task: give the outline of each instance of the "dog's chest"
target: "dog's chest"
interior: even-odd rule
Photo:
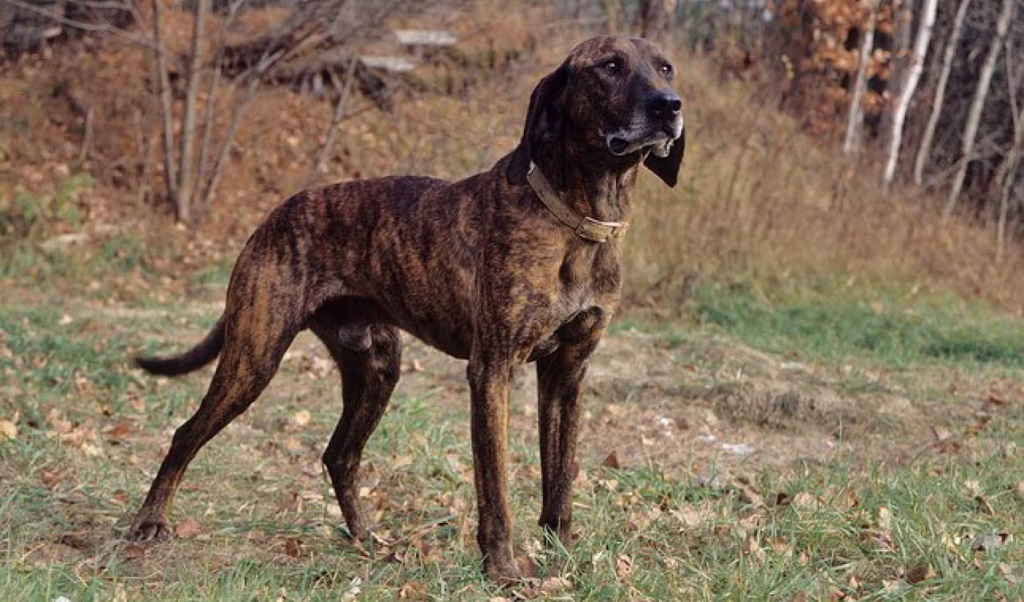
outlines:
[[[611,310],[617,305],[621,287],[621,274],[618,248],[611,246],[599,246],[587,245],[566,254],[559,268],[558,279],[559,284],[555,306],[559,321],[567,320],[580,311],[596,306]]]

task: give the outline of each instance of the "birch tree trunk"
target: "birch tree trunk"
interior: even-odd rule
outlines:
[[[942,107],[944,103],[946,89],[965,20],[967,10],[972,0],[961,0],[954,19],[953,27],[944,52],[941,70],[930,114],[916,159],[914,171],[914,181],[917,186],[922,186],[925,166],[929,158]]]
[[[976,141],[976,136],[994,69],[1008,31],[1015,7],[1015,0],[1003,0],[1001,13],[997,22],[996,35],[990,47],[981,71],[978,86],[975,93],[965,127],[962,148],[962,155],[949,194],[943,215],[947,219],[952,213],[961,193],[968,165],[972,158]]]
[[[179,179],[177,201],[177,219],[188,224],[192,218],[191,212],[192,198],[196,188],[194,151],[196,134],[196,105],[205,39],[205,21],[211,10],[211,0],[198,0],[195,11],[193,32],[182,124]]]
[[[863,120],[863,109],[861,105],[866,87],[867,77],[867,69],[873,47],[876,18],[880,0],[870,0],[868,21],[863,33],[863,38],[860,50],[858,67],[856,75],[845,137],[843,147],[844,153],[850,154],[859,149],[860,131]]]
[[[907,112],[922,71],[936,16],[938,0],[925,0],[922,10],[922,20],[919,26],[910,60],[909,72],[900,93],[893,117],[893,123],[888,156],[883,178],[884,185],[888,187],[894,178],[902,139],[903,128]]]

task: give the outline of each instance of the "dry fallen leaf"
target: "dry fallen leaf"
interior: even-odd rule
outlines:
[[[565,591],[572,590],[572,583],[566,577],[549,577],[542,580],[538,588],[539,592],[543,594],[553,594]]]
[[[995,392],[990,392],[988,396],[987,400],[991,405],[1001,406],[1006,404],[1006,399],[999,394]]]
[[[287,556],[294,559],[300,558],[302,556],[303,548],[301,541],[294,538],[285,539],[284,546],[284,551]]]
[[[975,551],[992,551],[1003,545],[1009,538],[1009,533],[1004,533],[991,532],[977,535],[969,539],[968,544],[970,550]]]
[[[622,581],[628,580],[633,571],[634,566],[631,557],[625,554],[620,554],[616,560],[616,574],[619,580]]]
[[[795,495],[791,501],[791,505],[798,508],[806,508],[817,504],[817,498],[812,494],[808,492],[800,492]]]
[[[621,467],[620,463],[618,459],[616,450],[613,450],[607,455],[601,463],[601,466],[613,469],[620,469]]]
[[[0,442],[9,439],[15,439],[18,435],[18,429],[16,424],[10,420],[2,419],[0,422]]]
[[[308,425],[311,421],[311,413],[306,410],[299,410],[293,415],[292,420],[295,425],[299,427],[304,427]]]
[[[414,581],[411,581],[406,583],[399,589],[398,596],[400,600],[410,600],[414,601],[427,599],[427,587],[422,583]]]
[[[932,577],[933,573],[929,563],[925,562],[913,566],[908,569],[905,576],[907,582],[911,584],[919,583]]]
[[[877,513],[877,524],[880,529],[888,531],[892,529],[892,514],[888,507],[883,506],[878,508]]]
[[[132,560],[141,559],[145,557],[145,548],[141,545],[135,543],[131,543],[126,545],[123,550],[125,559]]]
[[[176,525],[174,530],[177,537],[183,539],[189,539],[198,535],[201,531],[201,526],[195,519],[188,518],[181,521]]]
[[[999,563],[997,567],[1000,573],[1012,586],[1017,586],[1019,581],[1018,575],[1013,567],[1006,563]]]
[[[896,547],[889,531],[880,529],[868,529],[861,533],[861,540],[873,544],[876,550],[882,552],[894,552]]]

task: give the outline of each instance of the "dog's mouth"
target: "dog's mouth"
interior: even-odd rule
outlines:
[[[646,132],[634,132],[627,130],[620,130],[605,134],[605,142],[608,150],[615,156],[624,156],[635,152],[648,150],[659,158],[668,156],[675,141],[681,136],[683,127],[682,120],[678,121],[660,129]]]
[[[606,144],[609,151],[615,156],[624,156],[639,151],[649,150],[657,156],[662,157],[668,156],[672,146],[678,136],[674,137],[665,132],[659,132],[653,135],[642,138],[631,140],[623,136],[614,134],[606,136]]]

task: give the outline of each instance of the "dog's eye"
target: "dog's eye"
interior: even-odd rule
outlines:
[[[669,63],[665,63],[660,66],[660,71],[663,76],[669,79],[673,76],[674,69]]]
[[[601,68],[607,73],[614,75],[618,75],[622,70],[622,65],[620,61],[616,59],[609,59],[601,64]]]

